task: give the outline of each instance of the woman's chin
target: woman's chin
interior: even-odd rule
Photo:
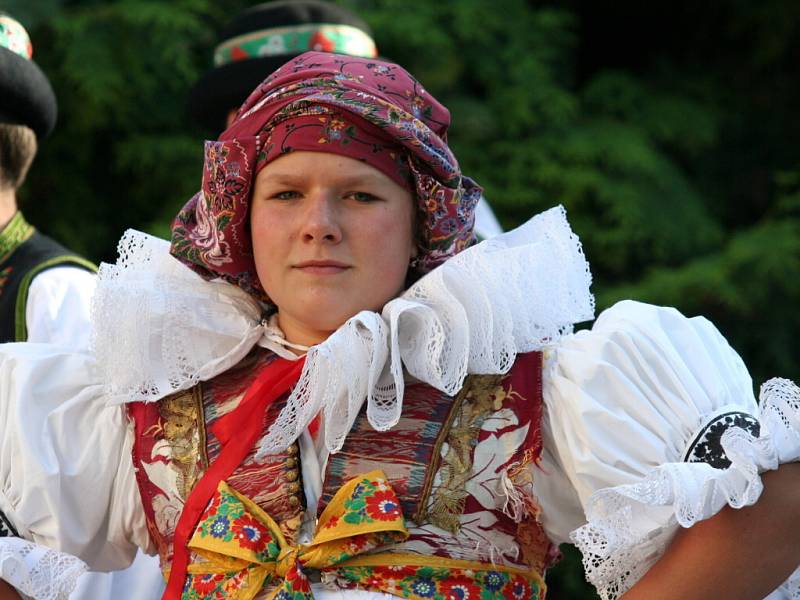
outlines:
[[[287,339],[292,342],[310,346],[323,342],[328,337],[338,329],[348,320],[363,310],[371,310],[367,308],[355,307],[351,310],[343,311],[341,305],[315,303],[313,307],[293,313],[279,308],[278,315],[278,322]],[[307,317],[313,315],[312,319]]]

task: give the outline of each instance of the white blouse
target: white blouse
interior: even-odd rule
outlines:
[[[88,347],[90,331],[90,305],[97,277],[84,269],[64,266],[46,270],[35,277],[30,284],[26,306],[26,322],[29,342],[46,342],[74,349]]]
[[[381,419],[402,409],[402,385],[390,375],[396,359],[408,373],[441,389],[458,384],[468,372],[504,372],[512,352],[545,351],[542,462],[533,477],[545,529],[555,542],[573,540],[592,564],[586,574],[604,598],[615,598],[631,587],[664,551],[676,529],[710,517],[727,504],[738,506],[755,503],[761,491],[759,473],[800,458],[800,403],[791,384],[772,384],[757,407],[746,367],[713,325],[703,318],[686,319],[676,310],[623,301],[600,315],[591,330],[570,334],[564,324],[582,321],[591,310],[588,275],[577,240],[564,226],[563,211],[542,214],[533,227],[495,238],[501,242],[461,254],[465,257],[390,303],[376,322],[360,313],[359,327],[345,327],[308,353],[304,374],[314,395],[316,374],[334,368],[337,344],[363,344],[364,327],[371,326],[370,340],[386,344],[382,363],[377,364],[373,347],[362,375],[361,403],[375,400],[372,386],[393,381],[396,404]],[[70,353],[45,345],[0,345],[0,508],[24,538],[79,557],[94,569],[124,568],[139,547],[151,549],[130,457],[132,433],[120,403],[126,394],[147,393],[132,386],[109,386],[105,374],[116,369],[100,354]],[[221,294],[219,320],[210,303],[196,307],[210,329],[222,332],[216,341],[205,338],[197,351],[212,353],[192,368],[209,378],[227,369],[264,336],[264,325],[239,291],[226,284],[192,282]],[[34,588],[31,579],[67,582],[77,559],[58,554],[60,562],[29,559],[42,548],[21,550],[19,540],[0,538],[0,576],[34,598],[61,598],[64,590]],[[761,421],[760,438],[734,426],[722,436],[720,455],[731,464],[722,469],[685,460],[698,436],[722,414],[743,413]],[[334,448],[315,449],[303,435],[306,425],[301,414],[296,422],[286,422],[279,435],[300,437],[308,504],[316,503],[324,458]],[[542,291],[517,290],[528,302],[527,306],[504,305],[513,315],[499,314],[492,294],[515,297],[508,269],[536,272],[538,263],[546,263],[550,278],[536,277]],[[141,310],[153,323],[145,354],[161,362],[167,350],[152,344],[173,334],[156,313],[162,297]],[[195,373],[187,372],[185,379],[147,380],[164,395],[193,384]],[[413,354],[439,340],[452,350],[415,363]],[[319,600],[342,599],[342,593],[314,588]],[[389,595],[347,591],[345,597],[372,600]],[[451,310],[455,304],[466,318],[430,320]],[[453,326],[443,340],[432,337],[443,330],[429,325],[437,322]],[[800,590],[797,572],[786,584],[785,593]],[[327,410],[326,398],[311,397],[316,412]],[[196,278],[188,269],[170,267],[179,277]],[[476,296],[489,299],[479,310],[469,304]],[[474,270],[475,279],[459,289],[457,283]],[[230,311],[241,303],[240,317],[231,318]],[[150,270],[157,249],[148,249]],[[473,293],[481,281],[487,286],[482,294]],[[423,372],[429,362],[442,368]],[[120,282],[118,270],[108,278]],[[478,324],[471,314],[484,315]]]

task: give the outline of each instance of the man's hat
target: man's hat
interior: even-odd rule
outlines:
[[[57,100],[48,79],[32,59],[32,46],[27,32],[19,22],[4,13],[0,13],[0,123],[26,125],[32,129],[39,140],[45,138],[54,128],[57,115]]]
[[[214,53],[214,67],[203,75],[190,92],[188,106],[190,115],[202,125],[216,132],[224,129],[226,117],[230,110],[239,107],[253,90],[273,71],[292,58],[310,50],[334,52],[364,57],[377,57],[377,50],[368,25],[360,18],[343,8],[320,0],[279,0],[254,6],[240,13],[224,31]]]

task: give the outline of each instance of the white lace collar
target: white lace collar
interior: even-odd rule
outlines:
[[[365,400],[369,422],[378,430],[390,429],[400,417],[404,389],[403,368],[416,378],[448,394],[456,394],[468,373],[497,374],[509,371],[517,354],[540,349],[572,330],[573,324],[593,318],[594,300],[590,290],[591,276],[578,239],[571,231],[562,206],[536,216],[517,229],[469,248],[422,278],[399,297],[386,304],[381,314],[365,310],[350,319],[324,342],[309,349],[304,370],[283,411],[262,442],[260,453],[278,452],[296,439],[319,411],[324,413],[326,445],[337,452]],[[261,320],[261,306],[241,289],[221,281],[206,282],[169,255],[167,242],[130,229],[119,242],[119,259],[115,265],[102,264],[93,307],[94,343],[100,374],[110,402],[154,401],[220,374],[239,362],[257,344],[270,347],[268,322]]]

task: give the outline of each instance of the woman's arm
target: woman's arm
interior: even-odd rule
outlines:
[[[20,596],[13,587],[4,581],[0,580],[0,600],[20,600]]]
[[[716,598],[750,600],[761,600],[780,585],[800,564],[800,463],[790,463],[763,474],[764,490],[756,504],[738,510],[726,507],[716,515],[689,528],[680,530],[664,555],[633,588],[623,596],[622,600],[652,600],[680,598],[686,600]]]

